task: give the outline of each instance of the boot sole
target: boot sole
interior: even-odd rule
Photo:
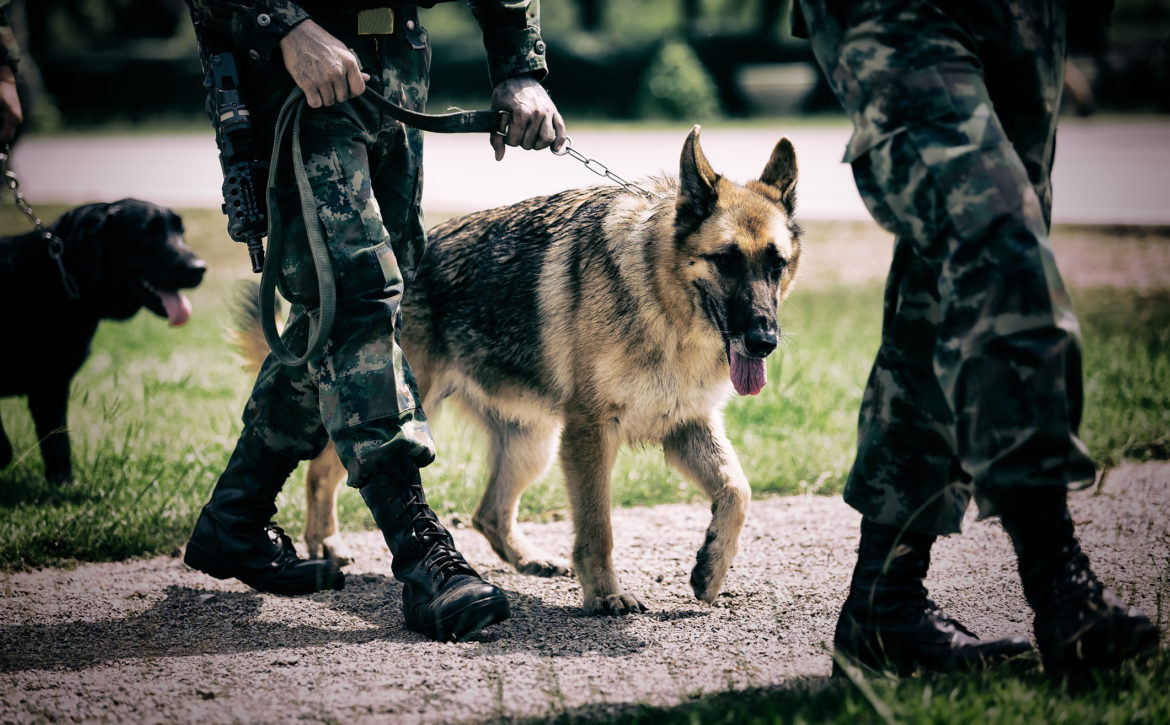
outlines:
[[[234,578],[261,592],[283,595],[297,595],[310,594],[325,590],[341,590],[344,586],[344,573],[338,570],[333,570],[328,578],[317,575],[311,579],[307,577],[290,581],[273,581],[270,574],[260,575],[237,567],[204,549],[194,542],[189,542],[182,561],[188,566],[220,580]]]
[[[430,624],[407,619],[406,624],[409,629],[426,635],[437,641],[462,641],[488,627],[506,620],[510,617],[510,606],[505,596],[495,596],[474,602],[447,617],[443,621]]]

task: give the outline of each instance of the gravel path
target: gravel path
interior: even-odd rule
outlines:
[[[259,594],[236,582],[221,582],[184,567],[177,556],[0,575],[0,723],[15,722],[473,722],[544,717],[583,709],[616,711],[638,704],[673,705],[702,693],[819,681],[829,674],[828,640],[853,566],[859,517],[836,496],[757,499],[750,509],[738,559],[715,606],[698,603],[689,591],[688,576],[710,514],[703,504],[615,510],[615,561],[623,583],[650,607],[648,614],[623,618],[584,617],[576,580],[527,578],[505,568],[476,531],[453,528],[459,547],[484,576],[509,591],[514,618],[463,644],[437,644],[402,629],[400,587],[390,576],[389,556],[377,532],[342,534],[357,555],[345,590],[293,599]],[[1079,534],[1100,576],[1170,629],[1158,602],[1170,601],[1170,463],[1126,464],[1109,473],[1100,492],[1080,491],[1070,499]],[[980,634],[1029,633],[1030,615],[1022,598],[1007,538],[997,523],[969,520],[965,534],[938,542],[928,585],[938,603]],[[1170,245],[1165,228],[1111,229],[1103,246],[1100,231],[1064,227],[1053,234],[1058,263],[1070,285],[1104,285],[1146,290],[1170,288]],[[873,228],[823,222],[816,226],[800,287],[881,279],[889,264],[889,246],[875,243]],[[521,524],[526,533],[551,552],[569,555],[571,524]]]
[[[584,617],[579,610],[579,587],[572,578],[541,579],[517,575],[504,567],[474,530],[455,526],[457,544],[484,575],[509,591],[514,618],[462,644],[437,644],[402,629],[399,585],[389,577],[389,557],[376,532],[344,534],[356,553],[345,590],[296,598],[260,595],[235,582],[220,582],[188,569],[172,557],[0,575],[0,722],[132,721],[137,722],[464,722],[550,716],[587,707],[617,711],[635,704],[673,705],[701,693],[814,681],[829,674],[828,639],[849,578],[860,519],[839,498],[798,496],[755,500],[725,592],[713,607],[694,601],[686,581],[709,514],[701,503],[615,511],[615,564],[624,583],[651,607],[647,614],[622,618]],[[1125,464],[1109,473],[1100,491],[1080,491],[1070,499],[1079,534],[1100,576],[1153,616],[1170,594],[1170,463]],[[979,633],[1028,633],[1029,621],[1006,536],[996,522],[970,520],[965,534],[938,542],[928,585],[936,601]],[[570,522],[522,525],[526,532],[549,550],[569,554]]]

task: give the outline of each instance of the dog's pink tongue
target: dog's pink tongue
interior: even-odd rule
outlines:
[[[730,376],[736,391],[739,395],[757,395],[766,383],[766,373],[765,360],[761,358],[747,357],[739,355],[735,350],[730,349]]]
[[[171,326],[179,327],[185,324],[189,319],[191,314],[192,308],[191,304],[187,298],[179,292],[169,291],[160,291],[158,294],[164,306]]]

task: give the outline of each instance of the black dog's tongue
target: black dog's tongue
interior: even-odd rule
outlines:
[[[757,395],[766,383],[766,372],[765,359],[760,358],[741,356],[732,347],[729,351],[730,369],[730,376],[736,391],[739,395]]]
[[[176,291],[158,291],[157,293],[166,311],[171,326],[178,327],[183,325],[189,320],[192,310],[191,302],[182,294]]]

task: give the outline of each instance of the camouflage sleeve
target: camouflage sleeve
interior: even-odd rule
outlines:
[[[0,0],[0,65],[9,65],[16,71],[20,58],[20,50],[8,18],[8,7],[11,0]]]
[[[489,73],[493,86],[506,79],[527,75],[541,81],[548,73],[545,54],[546,47],[540,32],[538,5],[530,0],[468,0],[468,4],[482,30],[488,58]]]
[[[244,50],[253,60],[270,59],[280,41],[293,27],[311,17],[304,9],[290,0],[188,0],[201,24],[211,33],[230,42],[238,48]]]

